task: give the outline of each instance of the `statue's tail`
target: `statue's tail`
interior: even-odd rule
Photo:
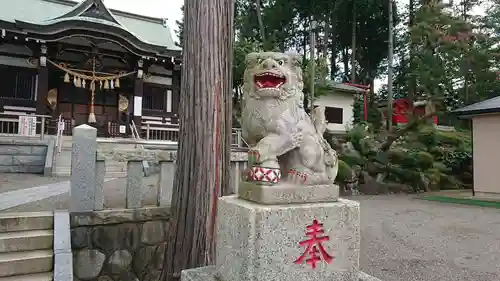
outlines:
[[[330,168],[330,177],[332,180],[332,182],[334,182],[337,176],[339,167],[339,163],[338,158],[336,154],[335,152],[335,157],[334,164],[328,168]],[[333,152],[333,149],[332,150]]]
[[[339,167],[338,155],[334,149],[332,149],[328,142],[324,139],[323,146],[325,153],[325,163],[328,175],[331,180],[333,184],[337,176]]]

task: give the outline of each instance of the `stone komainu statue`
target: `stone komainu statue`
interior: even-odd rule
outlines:
[[[323,107],[318,107],[308,116],[303,107],[303,80],[301,68],[301,59],[297,54],[289,53],[264,52],[247,54],[243,91],[242,129],[243,137],[249,145],[251,158],[249,176],[250,180],[272,183],[285,182],[308,185],[333,184],[338,172],[338,159],[336,153],[322,136],[326,128],[326,124]]]

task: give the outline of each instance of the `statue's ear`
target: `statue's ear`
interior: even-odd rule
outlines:
[[[298,53],[294,52],[286,52],[288,53],[284,53],[289,57],[290,61],[290,63],[295,66],[300,67],[302,63],[302,59],[300,55]]]
[[[260,55],[260,54],[256,52],[252,52],[252,53],[247,54],[246,59],[246,63],[247,67],[248,65],[252,65],[256,62]]]

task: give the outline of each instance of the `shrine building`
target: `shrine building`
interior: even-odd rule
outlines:
[[[0,134],[17,128],[6,128],[5,124],[17,122],[19,115],[32,114],[43,117],[47,134],[56,127],[58,120],[64,120],[64,131],[67,136],[75,125],[88,124],[96,127],[100,137],[130,137],[131,124],[135,124],[138,130],[144,130],[151,125],[158,127],[176,127],[180,89],[180,69],[181,49],[175,45],[166,19],[154,18],[108,9],[102,0],[85,0],[79,3],[67,0],[3,0],[0,15]]]

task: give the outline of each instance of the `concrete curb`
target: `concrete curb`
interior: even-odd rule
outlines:
[[[48,177],[52,176],[53,170],[53,161],[55,149],[55,141],[53,140],[49,140],[47,144],[47,153],[45,161],[44,172],[44,176]]]
[[[71,238],[70,221],[69,212],[66,210],[55,210],[54,213],[54,268],[53,281],[68,281],[73,280],[73,258],[71,246]]]

